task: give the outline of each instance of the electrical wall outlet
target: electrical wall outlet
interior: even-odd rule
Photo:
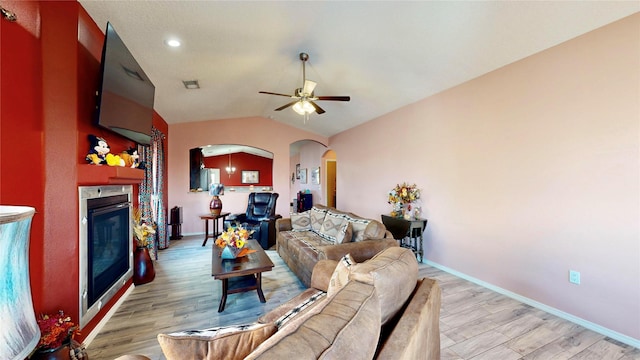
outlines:
[[[569,282],[579,285],[580,283],[580,272],[573,270],[569,270]]]

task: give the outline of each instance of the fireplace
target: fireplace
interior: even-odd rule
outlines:
[[[80,327],[85,326],[112,297],[125,285],[126,281],[132,277],[133,271],[132,235],[131,222],[131,207],[132,185],[113,185],[109,186],[79,186],[79,227],[80,239],[79,250],[80,277],[79,281],[80,319]]]

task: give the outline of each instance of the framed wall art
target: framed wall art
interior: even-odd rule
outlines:
[[[319,185],[320,183],[320,167],[315,167],[311,172],[311,184]]]
[[[241,175],[241,180],[242,184],[255,184],[259,183],[259,171],[255,170],[243,170]]]
[[[300,183],[302,184],[306,184],[307,182],[307,170],[305,167],[304,169],[300,169],[299,174]]]

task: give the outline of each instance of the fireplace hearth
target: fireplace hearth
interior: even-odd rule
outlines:
[[[79,250],[80,277],[79,281],[80,289],[80,327],[85,326],[100,310],[126,283],[133,275],[133,263],[131,217],[131,207],[132,185],[109,185],[107,186],[79,186],[79,229],[80,239]]]

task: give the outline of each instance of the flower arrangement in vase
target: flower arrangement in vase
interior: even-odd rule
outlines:
[[[411,204],[420,198],[420,189],[418,189],[416,184],[409,185],[405,182],[398,184],[388,192],[388,203],[394,206],[390,216],[402,216],[411,218]]]
[[[249,253],[249,249],[245,248],[246,243],[250,236],[254,232],[253,230],[249,231],[241,226],[230,227],[225,231],[216,239],[215,244],[222,249],[221,256],[222,259],[234,259],[237,257],[243,256]]]
[[[155,277],[155,272],[152,259],[149,253],[149,249],[153,243],[155,238],[155,226],[147,222],[143,216],[140,208],[134,208],[132,213],[133,231],[137,246],[134,252],[134,266],[133,281],[135,285],[141,285],[152,281]]]
[[[133,232],[136,239],[136,243],[137,247],[142,248],[147,248],[153,243],[153,239],[156,232],[154,226],[146,222],[142,215],[142,212],[140,208],[134,208],[132,214],[133,228]]]
[[[37,320],[38,325],[41,333],[41,337],[35,351],[35,354],[53,352],[58,350],[62,347],[70,345],[71,341],[75,336],[80,334],[79,329],[71,320],[70,316],[66,316],[61,309],[58,313],[49,315],[41,315]]]

